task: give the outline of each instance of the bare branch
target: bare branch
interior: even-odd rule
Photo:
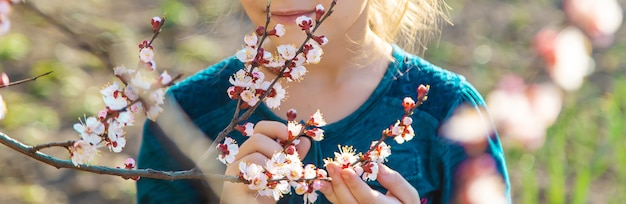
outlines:
[[[196,169],[177,171],[162,171],[150,169],[140,169],[132,170],[93,165],[87,165],[75,166],[70,160],[62,160],[34,150],[43,148],[47,145],[30,146],[22,143],[0,132],[0,143],[20,153],[39,161],[59,169],[61,168],[74,169],[99,174],[119,176],[123,178],[129,178],[138,177],[159,179],[168,180],[191,179],[202,179],[206,178],[212,180],[218,180],[234,182],[243,182],[236,176],[232,176],[217,174],[204,174],[200,171]],[[62,143],[53,143],[57,145]]]
[[[75,141],[70,141],[72,140],[65,142],[59,142],[43,144],[38,145],[34,146],[31,147],[30,151],[34,153],[35,152],[40,151],[41,149],[53,147],[61,147],[68,148],[73,145]]]
[[[43,74],[41,74],[37,76],[13,82],[7,85],[0,85],[0,88],[2,88],[15,85],[21,84],[26,82],[33,81],[39,78],[40,77],[48,75],[52,73],[52,71],[50,71]]]

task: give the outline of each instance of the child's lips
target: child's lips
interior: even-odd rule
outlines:
[[[277,22],[278,23],[286,25],[291,25],[295,24],[296,19],[301,16],[308,16],[310,17],[314,12],[315,11],[305,10],[302,10],[298,11],[286,11],[282,12],[280,11],[272,12],[271,18]]]

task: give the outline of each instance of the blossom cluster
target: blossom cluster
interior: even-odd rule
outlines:
[[[361,178],[366,181],[373,181],[377,179],[379,168],[379,164],[385,162],[387,157],[391,155],[391,151],[390,146],[385,143],[384,140],[391,137],[399,144],[412,140],[415,135],[414,130],[412,127],[412,120],[411,116],[416,108],[422,104],[427,100],[430,87],[429,85],[420,85],[417,90],[417,102],[410,97],[405,97],[402,103],[404,110],[404,115],[392,126],[382,131],[382,137],[377,141],[372,141],[369,150],[362,154],[357,154],[355,149],[350,146],[340,146],[340,153],[334,152],[335,157],[326,159],[323,161],[326,163],[335,162],[344,169],[348,168],[352,168],[357,174],[361,175]]]
[[[309,36],[308,41],[303,44],[300,48],[290,44],[276,46],[278,47],[276,53],[269,52],[262,47],[263,40],[269,36],[282,37],[285,33],[284,25],[280,24],[276,24],[273,29],[268,31],[268,29],[262,26],[258,27],[255,32],[248,34],[244,37],[245,47],[234,55],[246,66],[235,73],[229,80],[232,86],[227,89],[228,96],[232,99],[243,101],[242,108],[256,106],[261,100],[265,100],[266,105],[270,108],[277,108],[286,95],[286,91],[278,81],[266,81],[264,73],[259,70],[260,66],[270,69],[280,77],[286,78],[288,82],[296,81],[300,81],[307,71],[305,65],[311,63],[315,64],[319,62],[323,53],[321,46],[329,42],[325,36],[315,36],[312,31],[313,19],[306,16],[301,16],[296,19],[296,24]],[[324,12],[323,6],[320,3],[316,8],[317,17],[315,21],[319,23]]]
[[[79,165],[92,162],[98,153],[98,148],[106,146],[109,150],[117,153],[122,151],[126,144],[124,127],[133,125],[135,120],[135,114],[144,112],[148,119],[154,120],[162,110],[161,106],[164,102],[164,88],[171,85],[172,77],[165,71],[157,77],[149,78],[145,72],[151,72],[155,70],[154,55],[152,50],[151,41],[143,41],[139,46],[139,57],[141,64],[145,65],[145,71],[132,69],[128,69],[123,66],[118,66],[114,68],[114,74],[120,79],[121,83],[115,82],[105,85],[100,92],[102,95],[105,106],[103,110],[99,111],[97,115],[84,118],[84,121],[74,124],[74,129],[80,134],[81,139],[73,143],[69,149],[72,161],[74,165]],[[151,21],[153,28],[153,34],[157,35],[165,20],[159,17],[154,17]]]
[[[303,195],[305,203],[314,203],[318,196],[317,191],[320,187],[320,181],[328,179],[328,175],[326,171],[311,164],[303,164],[296,150],[296,146],[300,141],[300,137],[308,137],[314,141],[321,141],[324,137],[324,132],[320,127],[327,125],[319,110],[310,116],[310,119],[302,123],[295,121],[296,111],[292,109],[287,112],[288,121],[287,125],[288,139],[284,141],[279,141],[284,148],[282,152],[275,153],[264,165],[260,165],[243,161],[239,165],[240,174],[239,178],[247,184],[249,189],[257,191],[258,195],[271,197],[278,201],[283,195],[291,192],[290,187],[294,188],[296,194]],[[368,151],[364,154],[358,153],[350,146],[340,146],[340,151],[334,153],[336,157],[324,159],[325,165],[331,162],[336,162],[343,168],[351,168],[360,175],[364,181],[373,181],[377,179],[380,164],[386,161],[387,157],[391,155],[391,148],[383,141],[391,136],[399,143],[411,140],[414,135],[411,116],[414,110],[425,101],[429,90],[429,86],[420,85],[418,89],[418,103],[409,97],[405,98],[402,104],[405,114],[393,125],[383,131],[381,139],[372,142]],[[234,156],[238,151],[238,147],[232,138],[227,137],[224,142],[217,147],[220,153],[219,160],[226,164],[234,162]],[[246,123],[242,125],[238,125],[236,129],[244,135],[251,135],[254,124]]]
[[[11,23],[9,17],[8,17],[12,10],[12,4],[15,4],[20,2],[20,0],[0,0],[0,35],[2,35],[8,32],[11,26]]]
[[[263,99],[269,108],[278,108],[286,92],[277,79],[284,78],[289,82],[300,81],[307,71],[305,65],[311,63],[318,63],[323,53],[321,46],[325,45],[328,41],[327,37],[314,35],[315,28],[331,13],[335,3],[334,1],[327,13],[321,4],[317,5],[315,11],[315,20],[305,16],[296,17],[296,23],[307,36],[305,42],[298,48],[293,45],[278,45],[276,53],[267,52],[262,46],[264,39],[269,36],[281,37],[285,32],[283,25],[277,24],[271,31],[261,25],[255,32],[244,37],[245,47],[234,55],[246,66],[232,75],[229,79],[231,86],[227,89],[227,93],[230,98],[239,102],[238,110],[257,106]],[[284,195],[291,192],[290,187],[295,189],[296,194],[303,195],[305,203],[314,203],[319,195],[315,192],[321,188],[320,181],[329,179],[326,171],[311,164],[304,165],[300,159],[296,148],[300,141],[300,136],[316,141],[321,141],[324,137],[324,131],[320,127],[327,125],[319,110],[303,123],[295,121],[296,111],[292,109],[287,112],[287,140],[278,142],[283,146],[283,151],[276,153],[262,165],[240,161],[239,166],[239,180],[247,184],[248,188],[255,191],[261,196],[268,196],[278,200]],[[380,164],[391,154],[390,146],[383,141],[391,136],[399,144],[412,139],[415,135],[411,116],[414,110],[426,100],[430,87],[426,85],[420,85],[417,90],[417,102],[409,97],[403,100],[404,115],[401,119],[382,132],[381,140],[373,141],[368,151],[364,154],[357,154],[355,149],[349,146],[340,147],[340,152],[335,154],[334,158],[324,159],[325,164],[332,162],[337,162],[344,168],[351,168],[361,175],[363,180],[372,181],[377,179]],[[217,144],[216,148],[219,154],[217,159],[225,164],[234,163],[239,150],[237,142],[229,137],[224,137],[223,143]],[[254,124],[249,122],[238,125],[234,125],[233,129],[239,131],[244,136],[252,136]],[[265,74],[259,70],[261,66],[270,70],[278,76],[272,81],[265,81]]]
[[[320,181],[327,178],[327,172],[311,164],[304,165],[300,159],[296,147],[300,141],[300,137],[308,137],[314,141],[321,141],[324,136],[324,131],[320,128],[327,124],[319,110],[310,116],[310,119],[303,123],[294,121],[296,116],[296,111],[292,109],[288,111],[288,122],[287,126],[288,138],[284,141],[279,142],[284,148],[282,152],[275,153],[272,158],[266,161],[264,166],[252,163],[248,164],[244,161],[239,163],[240,179],[248,184],[249,189],[257,191],[259,196],[269,196],[276,200],[280,199],[282,195],[290,193],[290,187],[294,188],[296,194],[304,196],[305,203],[312,203],[316,201],[318,196],[316,190],[319,190],[321,186]],[[225,163],[232,163],[234,159],[234,154],[238,153],[238,147],[232,138],[227,137],[223,144],[218,145],[218,149],[220,153],[219,160]],[[250,132],[253,127],[250,122],[236,128],[245,135],[250,135]]]

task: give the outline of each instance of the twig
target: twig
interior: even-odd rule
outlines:
[[[177,171],[162,171],[150,169],[140,169],[132,170],[93,165],[86,165],[76,166],[71,162],[67,160],[62,160],[34,150],[38,148],[40,149],[47,145],[30,146],[22,143],[0,132],[0,143],[20,153],[39,161],[54,167],[58,169],[62,168],[73,169],[99,174],[119,176],[125,178],[141,177],[167,180],[190,179],[202,179],[206,178],[212,180],[217,180],[235,182],[242,182],[238,176],[232,176],[217,174],[204,174],[200,171],[196,169]]]
[[[2,88],[15,85],[21,84],[26,82],[33,81],[39,78],[40,77],[45,76],[52,73],[52,71],[50,71],[43,74],[41,74],[37,76],[13,82],[7,85],[0,85],[0,88]]]
[[[53,147],[61,147],[68,148],[73,145],[73,143],[76,141],[70,141],[72,140],[65,142],[59,142],[43,144],[32,146],[30,149],[31,152],[36,152],[41,150],[41,149]]]

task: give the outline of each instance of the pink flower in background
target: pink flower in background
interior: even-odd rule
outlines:
[[[554,123],[560,112],[562,104],[562,98],[560,90],[551,84],[540,84],[526,85],[520,77],[511,75],[502,78],[498,87],[487,95],[487,105],[498,129],[503,135],[502,139],[506,142],[520,144],[524,147],[531,150],[538,148],[543,144],[547,128]]]
[[[5,118],[7,113],[7,109],[6,104],[2,96],[0,94],[0,120],[4,119]]]
[[[456,176],[456,198],[455,203],[464,204],[484,203],[497,204],[504,204],[508,203],[507,199],[505,196],[505,183],[497,171],[493,158],[490,155],[484,154],[473,158],[470,158],[459,165]]]
[[[11,11],[11,2],[4,0],[0,0],[0,15],[9,15]]]
[[[563,8],[567,17],[570,22],[583,30],[591,39],[595,46],[606,47],[610,46],[613,41],[614,35],[621,25],[623,18],[623,12],[619,3],[615,0],[563,0]]]
[[[447,138],[461,143],[470,155],[483,153],[486,146],[487,138],[492,134],[494,130],[488,117],[487,113],[483,108],[473,107],[467,105],[463,105],[456,109],[453,115],[445,122],[440,131],[441,135]]]
[[[16,2],[13,2],[4,0],[0,0],[0,35],[6,34],[10,29],[11,25],[11,23],[8,17],[8,16],[11,12],[12,8],[11,9],[11,4]]]
[[[555,83],[567,91],[573,91],[579,89],[582,84],[585,77],[592,72],[594,63],[590,55],[590,50],[586,36],[579,30],[573,27],[568,27],[559,31],[549,28],[543,30],[536,36],[534,44],[535,49],[542,58],[546,61],[548,72]]]

